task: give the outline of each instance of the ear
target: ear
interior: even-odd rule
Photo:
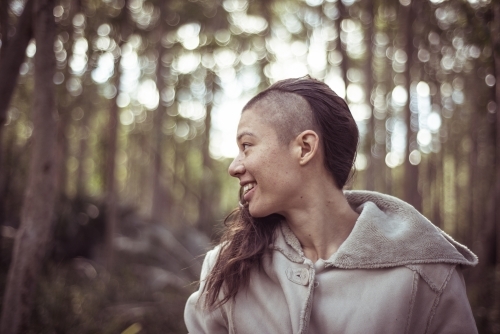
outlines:
[[[301,133],[297,136],[295,140],[297,147],[300,151],[299,164],[303,166],[313,159],[315,156],[319,154],[319,137],[317,133],[311,130],[306,130]]]

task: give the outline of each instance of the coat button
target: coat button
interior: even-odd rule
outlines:
[[[290,267],[286,269],[286,274],[288,279],[294,283],[301,285],[308,285],[309,279],[309,273],[308,269],[304,268],[297,268],[295,269]]]

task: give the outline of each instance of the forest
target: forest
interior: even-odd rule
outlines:
[[[479,256],[479,265],[464,272],[469,300],[480,333],[500,333],[500,42],[500,0],[36,0],[0,0],[0,288],[0,333],[184,333],[183,310],[186,299],[197,287],[203,256],[217,241],[225,217],[238,203],[239,184],[226,173],[236,149],[235,135],[242,107],[251,97],[277,80],[308,75],[324,82],[347,101],[361,134],[351,189],[368,189],[390,194],[409,202],[439,227]]]

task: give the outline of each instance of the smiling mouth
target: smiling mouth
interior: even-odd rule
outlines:
[[[243,188],[243,195],[247,194],[247,193],[255,187],[256,183],[250,183],[246,184]]]

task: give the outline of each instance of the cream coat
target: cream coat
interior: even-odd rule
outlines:
[[[366,191],[346,191],[345,195],[351,205],[360,215],[349,237],[329,259],[314,263],[305,257],[299,242],[285,223],[277,230],[275,242],[270,246],[271,252],[263,260],[263,269],[252,271],[249,286],[239,291],[235,299],[212,312],[203,309],[203,300],[198,304],[205,278],[213,265],[217,255],[218,247],[208,253],[204,262],[200,289],[189,298],[185,310],[185,322],[190,333],[340,333],[344,334],[365,333],[478,333],[466,294],[464,281],[461,271],[462,267],[477,264],[477,257],[464,246],[458,243],[431,223],[410,205],[393,197]]]

